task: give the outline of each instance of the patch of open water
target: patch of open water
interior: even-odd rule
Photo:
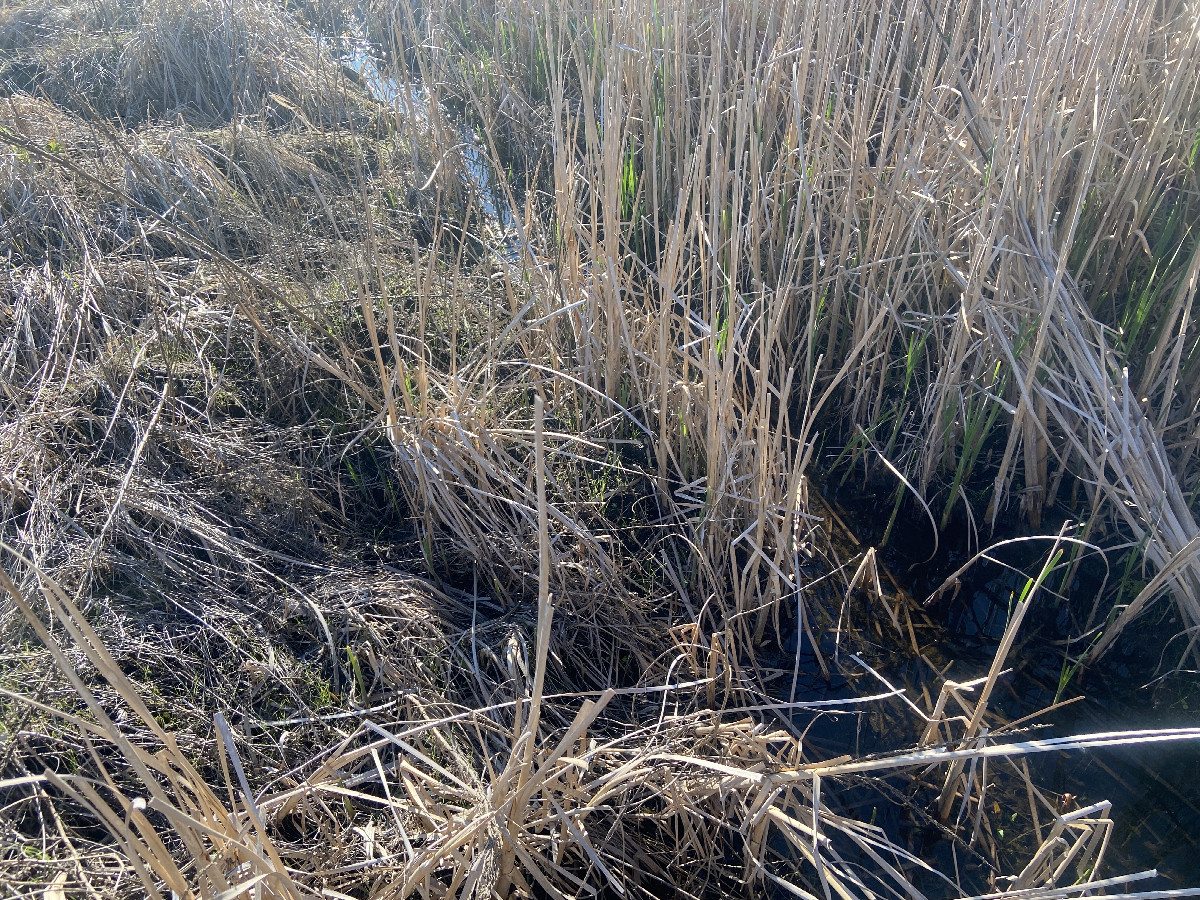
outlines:
[[[518,260],[521,248],[519,230],[494,166],[478,135],[463,118],[442,106],[440,119],[456,128],[457,144],[445,152],[460,154],[466,186],[472,191],[489,233],[492,253],[502,262],[510,264]],[[394,108],[419,126],[428,124],[431,99],[428,91],[418,83],[399,77],[364,36],[352,32],[334,41],[317,34],[317,39],[329,45],[333,56],[361,78],[368,92],[380,103]]]
[[[1082,567],[1061,596],[1050,583],[1039,592],[1006,663],[1012,670],[993,696],[989,707],[1009,722],[1029,717],[1037,738],[1064,737],[1081,733],[1188,727],[1200,725],[1200,679],[1188,672],[1160,673],[1166,643],[1176,634],[1168,600],[1161,601],[1163,615],[1136,623],[1096,666],[1072,671],[1070,663],[1085,647],[1076,638],[1080,623],[1089,618],[1103,575]],[[1200,747],[1194,741],[1078,752],[1038,754],[1027,759],[1034,783],[1070,809],[1109,799],[1115,825],[1104,868],[1110,874],[1157,869],[1161,878],[1136,885],[1140,891],[1200,886]],[[927,652],[946,677],[959,681],[986,675],[1027,575],[1037,575],[1051,544],[1030,542],[1003,555],[1013,569],[980,560],[960,578],[960,588],[924,610],[938,629]],[[937,560],[921,563],[929,545],[928,526],[897,530],[881,558],[902,587],[920,604],[968,557],[964,548],[943,548]],[[857,486],[840,498],[842,515],[865,547],[883,536],[878,510],[892,505]],[[913,701],[936,694],[940,684],[931,666],[905,658],[892,647],[879,673],[904,688]],[[868,753],[885,743],[866,716],[854,741]],[[1065,699],[1072,702],[1041,712]]]

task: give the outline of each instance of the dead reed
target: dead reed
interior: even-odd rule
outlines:
[[[529,252],[521,278],[541,289],[521,309],[550,349],[526,341],[522,350],[570,367],[571,387],[598,420],[629,406],[649,443],[663,498],[690,514],[700,566],[737,622],[758,621],[798,583],[786,539],[816,421],[838,423],[855,453],[897,475],[896,502],[914,494],[931,521],[931,546],[957,505],[983,530],[1014,503],[1036,529],[1066,479],[1090,498],[1085,538],[1113,523],[1167,576],[1193,647],[1200,620],[1194,577],[1193,437],[1181,437],[1193,422],[1195,335],[1189,328],[1198,274],[1196,146],[1200,108],[1197,13],[1192,5],[931,5],[922,0],[900,8],[814,3],[540,8],[504,2],[396,13],[394,43],[417,55],[421,77],[475,110],[500,172],[523,160],[526,177],[514,179],[516,226]],[[548,119],[551,139],[538,157],[505,156],[504,149],[535,115]],[[1087,624],[1103,630],[1098,656],[1149,596]],[[523,221],[531,208],[553,219],[553,235]]]

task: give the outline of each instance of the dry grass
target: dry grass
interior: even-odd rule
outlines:
[[[13,90],[41,92],[63,107],[87,114],[96,113],[135,125],[152,118],[212,124],[261,115],[281,125],[296,120],[322,126],[347,122],[357,115],[360,126],[368,114],[360,84],[347,82],[348,73],[320,53],[316,38],[305,33],[281,8],[263,4],[247,4],[237,8],[215,2],[180,3],[164,0],[130,3],[108,2],[67,4],[51,1],[15,4],[0,22],[0,46],[7,57],[0,74]]]
[[[1137,883],[1102,870],[1112,823],[1102,802],[1071,813],[1039,789],[1023,760],[1029,754],[1198,736],[1193,729],[1042,740],[1011,732],[990,703],[1025,615],[1067,547],[1083,546],[1114,520],[1159,572],[1130,605],[1099,612],[1097,654],[1166,586],[1192,635],[1200,624],[1193,516],[1193,366],[1200,61],[1194,2],[982,5],[628,4],[608,9],[487,4],[346,9],[331,5],[46,3],[1,10],[0,243],[0,535],[4,548],[0,884],[12,896],[301,897],[707,896],[739,890],[824,898],[1012,896],[1054,900]],[[900,484],[932,546],[957,506],[986,526],[1016,506],[1036,528],[1064,481],[1082,486],[1092,507],[1085,536],[1061,534],[1043,571],[1031,577],[989,671],[975,682],[937,681],[927,704],[889,685],[858,701],[798,698],[799,674],[869,672],[864,637],[920,651],[920,609],[887,591],[878,555],[840,558],[809,478],[824,435],[839,435]],[[821,755],[806,729],[830,710],[875,711],[893,725],[885,752],[865,758]],[[388,98],[329,52],[373,40]],[[913,817],[913,828],[876,824],[854,792]],[[1026,834],[1002,847],[994,819],[1000,802]],[[920,828],[939,835],[945,872],[919,854]],[[358,32],[316,37],[333,22]]]
[[[550,120],[551,148],[530,161],[517,209],[545,209],[556,231],[528,234],[532,283],[543,286],[530,310],[554,367],[569,366],[578,395],[601,419],[622,402],[649,434],[661,492],[687,510],[690,498],[707,498],[693,536],[714,591],[737,612],[768,609],[797,583],[787,563],[789,517],[816,420],[837,423],[868,462],[901,475],[896,500],[913,491],[943,529],[956,505],[982,530],[1017,506],[1035,529],[1057,502],[1064,477],[1089,495],[1088,534],[1114,524],[1164,569],[1189,634],[1200,627],[1190,502],[1197,479],[1189,435],[1193,420],[1195,336],[1189,325],[1197,285],[1197,13],[1192,5],[940,7],[914,2],[900,9],[819,5],[664,6],[633,3],[608,11],[564,6],[548,11],[502,3],[418,14],[425,79],[473,103],[503,172],[504,147],[538,109]],[[1105,621],[1101,653],[1142,602]]]

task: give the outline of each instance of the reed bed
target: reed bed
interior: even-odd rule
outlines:
[[[1101,797],[1071,811],[1030,776],[1029,755],[1200,738],[1195,728],[1040,738],[1009,728],[992,702],[1026,615],[1079,553],[1126,541],[1154,567],[1131,603],[1105,593],[1079,634],[1097,658],[1165,590],[1182,616],[1184,658],[1198,633],[1194,437],[1200,43],[1194,0],[983,5],[782,3],[476,4],[73,3],[38,0],[0,8],[0,250],[0,540],[3,550],[0,885],[13,897],[328,897],[707,896],[735,891],[810,898],[1146,896],[1148,873],[1104,870],[1114,824]],[[873,653],[890,644],[919,659],[934,625],[894,584],[875,549],[847,556],[812,477],[832,445],[896,482],[895,527],[927,529],[931,553],[948,528],[1058,527],[1064,484],[1082,495],[1083,529],[1061,529],[1041,570],[1030,571],[991,666],[958,681],[939,670],[925,699],[892,685]],[[864,757],[824,752],[814,722],[869,711],[889,722],[886,749]],[[834,701],[803,696],[801,677],[850,673],[862,690]],[[999,811],[1023,836],[1000,840]]]
[[[1190,6],[1014,5],[999,9],[919,4],[898,8],[804,5],[557,7],[487,4],[395,14],[422,30],[406,45],[404,27],[391,32],[398,56],[434,47],[415,69],[453,101],[477,106],[480,126],[499,156],[539,109],[552,135],[510,187],[553,218],[555,232],[529,248],[555,265],[531,321],[562,317],[553,333],[583,395],[634,404],[664,489],[712,499],[696,535],[700,552],[736,611],[767,608],[797,581],[786,565],[787,518],[817,417],[837,421],[853,452],[897,475],[897,504],[911,494],[931,520],[930,544],[956,507],[985,535],[1006,512],[1019,510],[1036,530],[1066,478],[1088,493],[1088,531],[1112,519],[1169,579],[1188,633],[1200,624],[1190,572],[1195,522],[1188,503],[1196,480],[1187,430],[1194,391],[1184,373],[1195,347],[1187,325],[1196,292],[1197,11]],[[1103,626],[1100,653],[1144,603],[1140,599]]]

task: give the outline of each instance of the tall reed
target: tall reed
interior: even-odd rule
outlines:
[[[1192,317],[1200,255],[1195,147],[1200,128],[1200,13],[1192,2],[944,4],[911,1],[896,5],[759,2],[681,4],[404,6],[376,25],[422,80],[473,114],[500,174],[524,166],[507,186],[524,252],[520,264],[500,273],[519,313],[506,330],[526,360],[569,376],[557,382],[558,400],[579,411],[578,427],[623,416],[647,449],[662,501],[688,526],[699,593],[753,639],[778,601],[802,582],[792,545],[800,482],[819,430],[851,436],[926,507],[929,547],[960,503],[982,528],[1016,508],[1037,528],[1065,476],[1078,478],[1101,513],[1118,523],[1168,577],[1187,629],[1200,627],[1200,573],[1190,496],[1197,473],[1187,429],[1196,395]],[[1144,601],[1116,615],[1096,651],[1103,650]],[[523,155],[505,152],[517,135],[533,132]]]

